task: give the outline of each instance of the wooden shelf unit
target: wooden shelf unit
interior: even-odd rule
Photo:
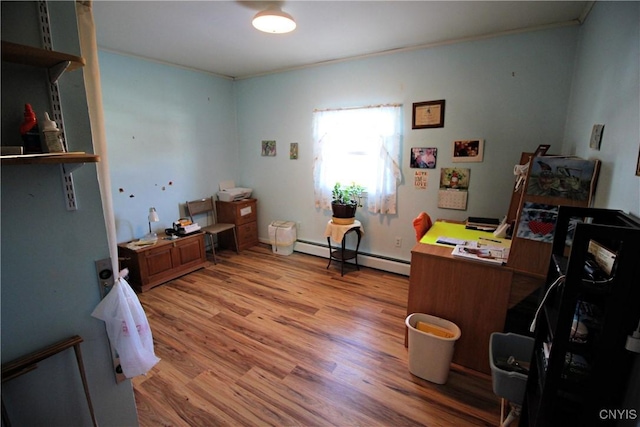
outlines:
[[[1,56],[3,62],[7,62],[47,69],[52,107],[55,111],[56,107],[62,110],[57,92],[57,81],[64,72],[79,69],[85,65],[85,60],[81,57],[64,53],[5,41],[1,41]],[[65,203],[68,210],[77,210],[72,174],[74,170],[86,163],[96,163],[100,161],[99,156],[82,152],[69,152],[67,153],[49,153],[9,156],[1,156],[0,161],[1,166],[16,165],[36,165],[57,164],[61,165],[61,170]]]
[[[553,207],[565,206],[584,207],[591,207],[595,194],[595,189],[599,175],[600,161],[596,159],[588,161],[594,164],[594,171],[591,180],[591,186],[588,196],[585,200],[578,200],[562,197],[547,195],[537,195],[529,194],[529,187],[537,184],[536,178],[532,174],[533,168],[532,164],[537,159],[544,160],[546,157],[550,159],[565,158],[569,161],[576,160],[586,161],[585,160],[569,156],[549,156],[533,157],[533,153],[522,153],[519,165],[529,164],[526,180],[516,192],[515,185],[506,221],[514,221],[512,244],[507,265],[520,274],[524,274],[544,280],[547,271],[548,263],[551,253],[551,242],[531,239],[518,236],[523,210],[526,204],[534,204],[547,205]]]

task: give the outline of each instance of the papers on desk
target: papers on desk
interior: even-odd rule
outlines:
[[[479,247],[476,243],[471,245],[456,245],[452,252],[452,256],[460,257],[476,261],[501,265],[505,265],[507,261],[509,253],[509,248],[493,246],[483,246]]]

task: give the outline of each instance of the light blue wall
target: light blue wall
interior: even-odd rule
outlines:
[[[80,335],[84,340],[81,347],[94,407],[100,426],[132,426],[138,423],[130,380],[116,385],[104,323],[90,316],[100,297],[94,262],[109,256],[104,220],[95,164],[86,164],[73,173],[78,211],[66,211],[59,165],[3,166],[1,188],[2,270],[1,304],[1,356],[4,363],[74,335]],[[2,398],[13,426],[77,426],[91,424],[73,350],[69,349],[39,364],[37,369],[2,385]],[[2,62],[2,144],[20,143],[18,130],[25,102],[31,102],[41,121],[45,111],[51,112],[45,85],[32,84],[47,75],[42,70]],[[63,74],[59,81],[67,140],[71,150],[93,152],[82,70]],[[35,2],[2,2],[2,39],[39,46],[38,18]],[[74,2],[49,2],[54,49],[79,56]]]
[[[161,221],[151,225],[155,231],[171,227],[173,222],[185,214],[181,205],[188,200],[214,195],[220,181],[239,178],[240,163],[237,148],[235,99],[232,81],[203,73],[101,51],[99,55],[109,161],[118,242],[128,241],[148,233],[147,215],[149,207],[155,206]]]
[[[584,158],[593,157],[603,160],[595,203],[599,207],[608,207],[634,213],[640,217],[640,177],[635,176],[640,140],[640,2],[597,2],[591,13],[581,29],[581,36],[577,51],[575,73],[572,84],[571,99],[563,148],[566,154],[575,154]],[[600,151],[589,149],[589,143],[593,124],[605,124]]]
[[[157,229],[167,228],[179,214],[178,205],[187,199],[215,193],[220,180],[235,179],[238,185],[252,187],[259,202],[259,237],[268,241],[268,223],[280,219],[299,222],[298,239],[324,243],[323,232],[331,212],[315,210],[313,201],[311,116],[314,108],[346,107],[395,102],[404,104],[404,138],[402,150],[403,180],[398,192],[398,215],[374,215],[361,211],[358,215],[366,230],[362,251],[407,261],[415,239],[411,220],[423,210],[435,218],[465,219],[468,215],[501,217],[507,213],[513,182],[513,165],[518,162],[521,152],[534,150],[540,143],[549,143],[559,153],[563,134],[578,27],[567,27],[363,59],[234,82],[206,74],[101,51],[100,58],[112,182],[119,242],[140,237],[147,231],[146,210],[155,205],[162,220]],[[472,169],[467,211],[438,209],[436,201],[440,167],[451,167],[452,142],[457,139],[485,139],[485,161],[455,165]],[[413,186],[413,169],[409,169],[409,150],[419,145],[439,148],[437,169],[430,172],[428,190],[417,190]],[[411,130],[412,102],[446,99],[445,128],[439,129]],[[261,157],[260,141],[273,139],[278,142],[276,157]],[[299,142],[299,160],[289,160],[289,143]],[[394,247],[395,237],[402,237],[402,248]]]
[[[365,234],[361,248],[366,252],[408,261],[415,241],[412,220],[423,210],[435,218],[465,219],[468,215],[502,217],[507,213],[513,185],[513,168],[523,151],[534,151],[538,144],[549,143],[556,152],[560,151],[565,121],[578,27],[566,27],[376,57],[237,81],[238,129],[240,147],[242,184],[253,188],[260,205],[258,221],[260,238],[267,238],[268,224],[277,218],[299,222],[298,239],[324,243],[324,228],[331,215],[330,211],[319,211],[314,208],[312,174],[313,161],[312,128],[312,110],[319,109],[360,106],[385,103],[402,103],[404,107],[404,139],[402,149],[402,183],[399,188],[397,215],[375,215],[360,210],[357,216],[364,224]],[[455,166],[451,161],[452,143],[455,139],[485,139],[484,161],[480,163],[455,163],[459,167],[471,168],[468,207],[466,211],[439,209],[437,203],[439,168]],[[412,102],[446,99],[445,128],[411,130]],[[437,169],[429,174],[428,190],[416,190],[413,185],[413,170],[409,166],[410,147],[438,147]],[[260,140],[276,139],[277,157],[261,157]],[[288,149],[291,142],[299,142],[299,160],[289,160]],[[394,247],[395,236],[402,238],[402,248]]]

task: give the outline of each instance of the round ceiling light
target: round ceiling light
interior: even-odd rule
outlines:
[[[280,34],[291,32],[296,28],[296,23],[290,15],[280,10],[267,10],[260,12],[253,18],[252,25],[257,29],[264,32]]]

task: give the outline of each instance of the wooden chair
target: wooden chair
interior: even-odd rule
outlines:
[[[215,205],[212,197],[195,200],[186,202],[187,212],[193,222],[195,223],[194,217],[198,215],[204,214],[211,217],[211,221],[208,225],[204,226],[201,225],[201,229],[210,239],[213,256],[214,264],[217,264],[215,252],[215,246],[214,235],[231,230],[233,234],[236,253],[239,253],[238,248],[238,244],[235,224],[229,223],[217,223],[216,218]]]

